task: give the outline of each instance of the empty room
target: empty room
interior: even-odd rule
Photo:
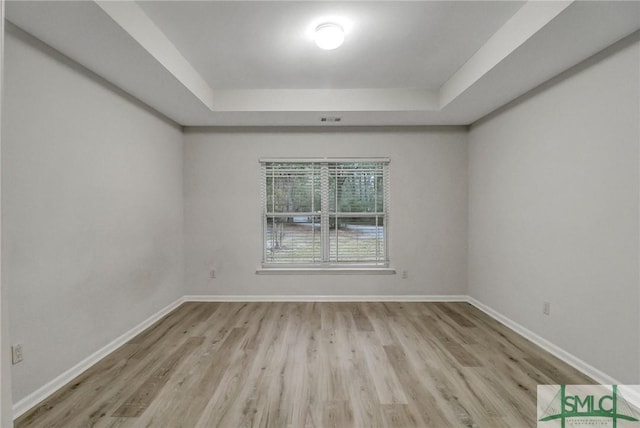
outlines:
[[[0,427],[506,427],[640,427],[640,2],[632,1],[1,1],[1,136]]]

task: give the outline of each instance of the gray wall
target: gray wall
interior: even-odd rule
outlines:
[[[293,129],[267,129],[241,130],[202,128],[187,128],[184,141],[185,229],[185,285],[187,294],[258,295],[393,295],[414,294],[445,295],[466,294],[467,179],[467,151],[466,128],[360,129],[343,130]],[[390,255],[392,266],[401,271],[407,270],[410,278],[402,280],[401,275],[306,276],[255,275],[262,257],[259,158],[264,157],[389,157],[391,161]],[[208,272],[214,267],[217,271],[217,278],[211,279]]]
[[[7,36],[2,138],[3,286],[10,301],[10,342],[24,344],[25,362],[12,368],[14,401],[18,401],[182,295],[453,295],[466,293],[625,383],[640,383],[639,202],[638,41],[625,41],[473,126],[469,134],[466,128],[268,129],[188,128],[185,132],[106,83],[12,27]],[[261,256],[259,157],[356,157],[360,156],[391,157],[390,253],[392,266],[410,276],[301,276],[255,275]],[[542,315],[542,301],[551,301],[551,316]],[[209,279],[209,270],[216,269],[218,278]]]
[[[7,294],[8,286],[2,282],[1,268],[0,271],[0,427],[7,427],[11,426],[12,418],[11,377],[11,366],[9,342],[8,292]],[[4,10],[5,4],[4,0],[0,0],[0,97],[3,91],[4,73],[3,59],[4,57]],[[2,103],[0,103],[0,117],[2,119]],[[0,119],[0,130],[4,121]]]
[[[469,293],[480,301],[624,383],[640,383],[639,321],[640,304],[638,271],[639,215],[639,89],[638,73],[640,62],[637,34],[556,79],[473,127],[470,133],[469,166]],[[551,302],[551,316],[543,315],[543,301]]]
[[[182,184],[182,134],[179,128],[13,27],[6,35],[4,121],[2,130],[3,280],[9,294],[11,342],[24,345],[24,362],[13,367],[13,400],[18,401],[150,316],[182,295],[182,231],[183,217]]]

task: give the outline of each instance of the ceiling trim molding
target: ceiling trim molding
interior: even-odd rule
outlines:
[[[492,69],[515,51],[574,2],[570,1],[529,1],[520,9],[453,75],[444,83],[440,90],[440,108],[443,108],[477,82]]]
[[[236,112],[249,111],[394,111],[435,111],[439,110],[437,93],[425,89],[413,88],[404,89],[400,88],[373,88],[371,89],[286,89],[216,90],[216,96],[214,104],[216,111],[232,111]]]
[[[444,82],[441,75],[436,85],[420,87],[400,78],[389,81],[386,88],[360,81],[356,72],[346,81],[327,77],[323,84],[305,85],[302,67],[288,88],[277,81],[251,87],[218,84],[205,79],[205,71],[215,74],[217,66],[225,73],[225,55],[246,55],[246,67],[260,67],[261,63],[253,62],[252,51],[241,51],[244,41],[237,46],[229,39],[216,40],[225,47],[213,63],[198,64],[199,55],[209,55],[205,48],[197,53],[179,49],[169,36],[171,27],[166,30],[148,14],[144,4],[95,0],[80,2],[8,2],[6,18],[18,27],[159,112],[184,126],[409,126],[468,125],[597,53],[639,29],[640,5],[636,2],[538,1],[518,2],[520,8],[508,18],[504,17],[493,26],[493,35],[474,44],[475,53],[465,52],[467,61]],[[294,33],[287,32],[273,37],[273,42],[302,43]],[[414,61],[400,66],[426,67],[419,54]],[[177,20],[176,25],[189,25],[193,17],[186,12],[183,21]],[[394,67],[380,51],[379,62],[386,67]],[[195,9],[204,20],[199,25],[208,23],[205,9]],[[326,116],[340,117],[341,121],[321,123]],[[230,17],[238,21],[237,11],[229,10]],[[433,35],[432,42],[439,43],[438,35]],[[180,13],[180,2],[176,1],[176,10]],[[247,40],[257,35],[245,34]],[[246,8],[242,13],[255,13]]]
[[[200,74],[184,57],[171,41],[135,2],[116,2],[105,0],[94,0],[99,7],[201,102],[212,112],[287,111],[435,111],[441,110],[471,87],[569,6],[574,1],[529,1],[510,19],[437,91],[422,89],[387,88],[383,89],[245,89],[213,90]]]
[[[96,0],[95,3],[115,22],[125,31],[144,49],[152,56],[186,88],[207,107],[212,111],[214,97],[213,90],[195,68],[188,62],[177,48],[135,2],[129,1],[112,1]]]

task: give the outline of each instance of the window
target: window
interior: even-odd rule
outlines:
[[[263,267],[388,267],[388,235],[389,195],[388,160],[374,159],[309,159],[305,160],[261,160],[263,212]]]

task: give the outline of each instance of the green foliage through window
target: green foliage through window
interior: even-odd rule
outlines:
[[[359,162],[355,160],[348,162],[314,161],[300,162],[262,162],[263,190],[264,264],[321,265],[326,266],[347,264],[388,265],[386,225],[388,221],[388,161],[373,161]]]

